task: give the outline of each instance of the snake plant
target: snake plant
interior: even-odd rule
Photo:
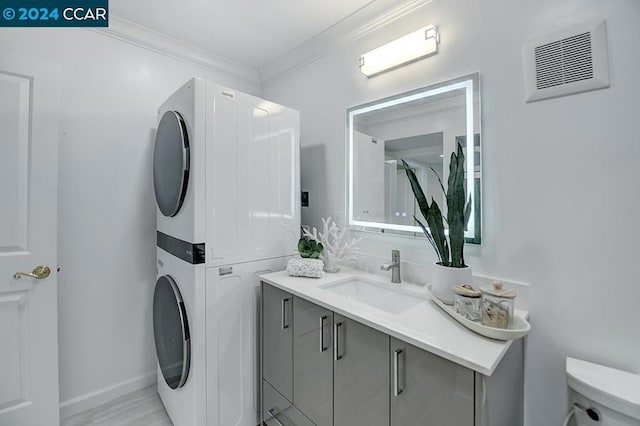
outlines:
[[[464,234],[471,211],[471,194],[466,204],[465,177],[465,157],[462,147],[458,143],[456,152],[452,152],[449,171],[448,186],[446,192],[438,175],[441,186],[446,195],[447,209],[446,222],[449,226],[448,241],[445,232],[445,220],[437,203],[432,196],[431,203],[429,203],[415,174],[408,164],[403,159],[402,161],[414,195],[426,224],[421,221],[414,215],[414,219],[420,226],[429,242],[436,251],[440,265],[448,267],[461,268],[466,267],[463,254],[464,246]]]

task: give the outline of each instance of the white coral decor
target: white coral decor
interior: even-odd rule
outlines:
[[[305,229],[303,230],[304,236],[323,244],[324,249],[321,256],[324,262],[324,270],[327,272],[338,272],[340,268],[336,265],[339,260],[354,261],[356,260],[357,245],[361,239],[352,238],[350,241],[343,242],[347,229],[345,228],[340,229],[333,220],[329,217],[327,218],[322,218],[323,226],[323,232],[320,232],[314,227],[311,232]]]

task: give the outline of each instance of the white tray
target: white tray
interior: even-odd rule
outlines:
[[[468,320],[454,311],[453,307],[445,304],[431,293],[431,285],[427,283],[426,290],[435,304],[461,324],[467,328],[479,334],[493,339],[506,341],[519,339],[527,335],[531,327],[522,314],[516,311],[514,315],[514,321],[513,328],[509,329],[501,329],[485,326],[480,323]]]

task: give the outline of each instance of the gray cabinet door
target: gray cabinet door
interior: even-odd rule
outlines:
[[[392,337],[390,348],[391,372],[391,426],[474,426],[474,372],[466,368]]]
[[[345,317],[334,313],[334,426],[389,426],[389,336]]]
[[[293,401],[292,376],[293,364],[292,360],[293,350],[292,343],[293,329],[292,320],[293,296],[288,293],[262,282],[262,342],[263,364],[263,378],[267,381],[281,394],[290,401]]]
[[[294,297],[294,335],[293,339],[294,369],[293,377],[294,389],[294,405],[318,426],[331,426],[333,422],[333,352],[332,335],[333,313],[326,309],[302,299]]]

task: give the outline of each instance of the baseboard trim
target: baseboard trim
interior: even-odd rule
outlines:
[[[157,373],[155,370],[143,375],[108,386],[98,390],[75,397],[60,403],[60,418],[64,419],[96,407],[124,395],[151,385],[156,383]]]

